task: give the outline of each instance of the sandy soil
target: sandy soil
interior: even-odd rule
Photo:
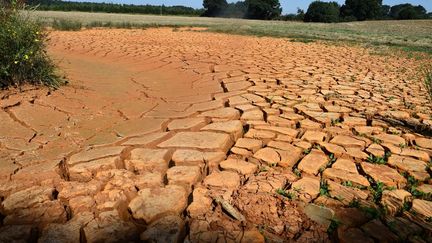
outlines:
[[[420,63],[412,59],[369,55],[366,49],[310,43],[298,43],[283,39],[244,37],[166,29],[144,30],[88,30],[77,32],[52,32],[48,51],[65,72],[71,83],[56,91],[28,88],[23,92],[1,91],[0,109],[0,209],[1,215],[0,242],[16,239],[70,242],[115,242],[138,241],[173,242],[187,240],[191,242],[227,242],[338,241],[343,242],[404,241],[409,238],[420,241],[431,241],[432,198],[431,173],[432,140],[429,129],[432,125],[432,106],[425,89],[416,77]]]

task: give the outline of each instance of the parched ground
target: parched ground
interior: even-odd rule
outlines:
[[[432,106],[417,72],[421,63],[412,59],[371,55],[364,49],[315,43],[297,43],[284,39],[246,37],[167,29],[144,30],[86,30],[78,32],[52,32],[48,50],[66,73],[70,84],[56,91],[28,88],[22,93],[1,90],[0,111],[0,243],[16,240],[47,242],[122,242],[143,240],[159,242],[233,242],[334,241],[347,242],[400,241],[431,242],[432,197],[431,172],[432,141],[429,129],[432,125]]]

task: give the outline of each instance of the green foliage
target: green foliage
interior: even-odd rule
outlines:
[[[328,229],[327,228],[327,233],[331,235],[332,234],[336,232],[338,227],[342,224],[341,222],[336,219],[332,219]]]
[[[421,19],[428,18],[426,10],[423,6],[419,5],[418,6],[414,6],[408,3],[407,4],[403,4],[395,5],[390,8],[389,15],[391,17],[394,19]]]
[[[245,18],[245,17],[247,10],[247,6],[245,2],[244,2],[238,1],[240,2],[233,3],[229,3],[224,11],[220,17],[235,18]]]
[[[139,5],[125,4],[103,3],[81,2],[66,1],[56,0],[27,0],[28,4],[35,6],[39,5],[38,10],[61,11],[68,11],[91,12],[123,13],[143,14],[166,15],[200,16],[204,11],[203,9],[195,9],[191,7],[179,6],[171,6]]]
[[[382,0],[346,0],[344,5],[343,5],[340,10],[342,18],[343,17],[354,16],[357,20],[361,21],[371,19],[375,19],[379,18],[382,14]]]
[[[373,155],[369,155],[369,157],[367,159],[368,162],[375,164],[379,164],[383,165],[387,163],[386,159],[383,157],[377,157]]]
[[[245,0],[245,3],[247,7],[246,18],[253,19],[261,19],[266,20],[273,19],[280,16],[280,15],[282,11],[279,0]]]
[[[228,5],[227,1],[225,0],[204,0],[203,2],[203,6],[205,10],[205,11],[203,14],[203,16],[212,17],[220,16],[226,9]]]
[[[417,180],[412,176],[405,172],[403,175],[407,180],[406,190],[412,194],[414,198],[421,198],[427,200],[431,200],[432,198],[432,194],[422,192],[417,189],[419,185],[420,184],[418,180]]]
[[[297,177],[301,178],[302,175],[300,170],[296,168],[296,169],[293,170],[293,172]]]
[[[349,204],[348,206],[351,208],[360,208],[360,201],[357,199],[353,199]]]
[[[424,83],[432,101],[432,66],[428,66],[423,69],[424,75]]]
[[[326,196],[330,197],[329,188],[327,181],[321,180],[320,187],[320,195],[322,196]]]
[[[82,25],[80,22],[76,21],[62,19],[60,20],[54,20],[52,26],[52,28],[56,30],[67,31],[77,31],[81,30],[82,26]]]
[[[329,157],[329,161],[326,166],[326,168],[328,168],[332,167],[332,166],[336,161],[337,160],[333,153],[330,153],[328,157]]]
[[[297,197],[296,193],[284,190],[280,188],[276,190],[276,193],[291,200],[293,200],[297,198]]]
[[[297,14],[290,14],[282,15],[276,20],[291,21],[304,21],[305,11],[299,8],[297,10]]]
[[[56,88],[63,83],[55,73],[55,67],[45,51],[45,42],[47,37],[39,23],[31,20],[25,12],[19,12],[22,7],[14,1],[6,0],[0,0],[0,88],[5,88],[11,86],[19,86],[25,83],[40,85],[44,85]]]
[[[341,184],[344,186],[351,187],[353,187],[353,185],[351,181],[345,181]]]
[[[339,20],[339,16],[340,12],[339,10],[339,6],[337,2],[325,2],[315,1],[310,4],[304,18],[305,23],[306,22],[323,22],[327,23],[338,22]]]
[[[373,199],[375,203],[379,203],[381,199],[383,191],[384,191],[385,187],[384,183],[378,181],[376,184],[370,187],[369,188],[370,191],[372,195]]]
[[[390,14],[390,12],[391,6],[387,5],[383,5],[382,4],[381,9],[380,19],[391,19]]]

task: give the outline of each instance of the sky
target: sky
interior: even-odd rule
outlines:
[[[196,8],[201,8],[203,0],[74,0],[76,1],[99,2],[115,3],[136,4],[144,4],[161,5],[163,4],[168,6],[177,5],[181,5],[188,6]],[[313,0],[280,0],[283,9],[283,13],[295,13],[299,7],[300,8],[306,10],[308,6]],[[428,12],[432,12],[432,0],[383,0],[383,4],[394,5],[404,3],[410,3],[414,5],[421,5],[425,7]],[[332,0],[343,4],[346,0]],[[235,0],[228,0],[228,2],[238,2]]]

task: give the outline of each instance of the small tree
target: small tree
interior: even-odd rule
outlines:
[[[306,13],[304,17],[304,21],[307,22],[323,22],[327,23],[334,22],[338,22],[339,20],[339,5],[335,2],[325,2],[315,1],[310,4]]]
[[[369,19],[375,19],[379,18],[382,14],[382,0],[346,0],[345,4],[341,7],[340,12],[341,12],[341,16],[344,17],[354,16],[357,20],[361,21]]]
[[[204,14],[202,15],[209,17],[213,17],[220,16],[223,12],[227,8],[228,4],[226,0],[204,0],[203,2],[203,6],[205,10]]]
[[[246,5],[247,7],[246,18],[255,19],[261,19],[266,20],[273,19],[279,17],[282,11],[279,0],[245,0]]]

